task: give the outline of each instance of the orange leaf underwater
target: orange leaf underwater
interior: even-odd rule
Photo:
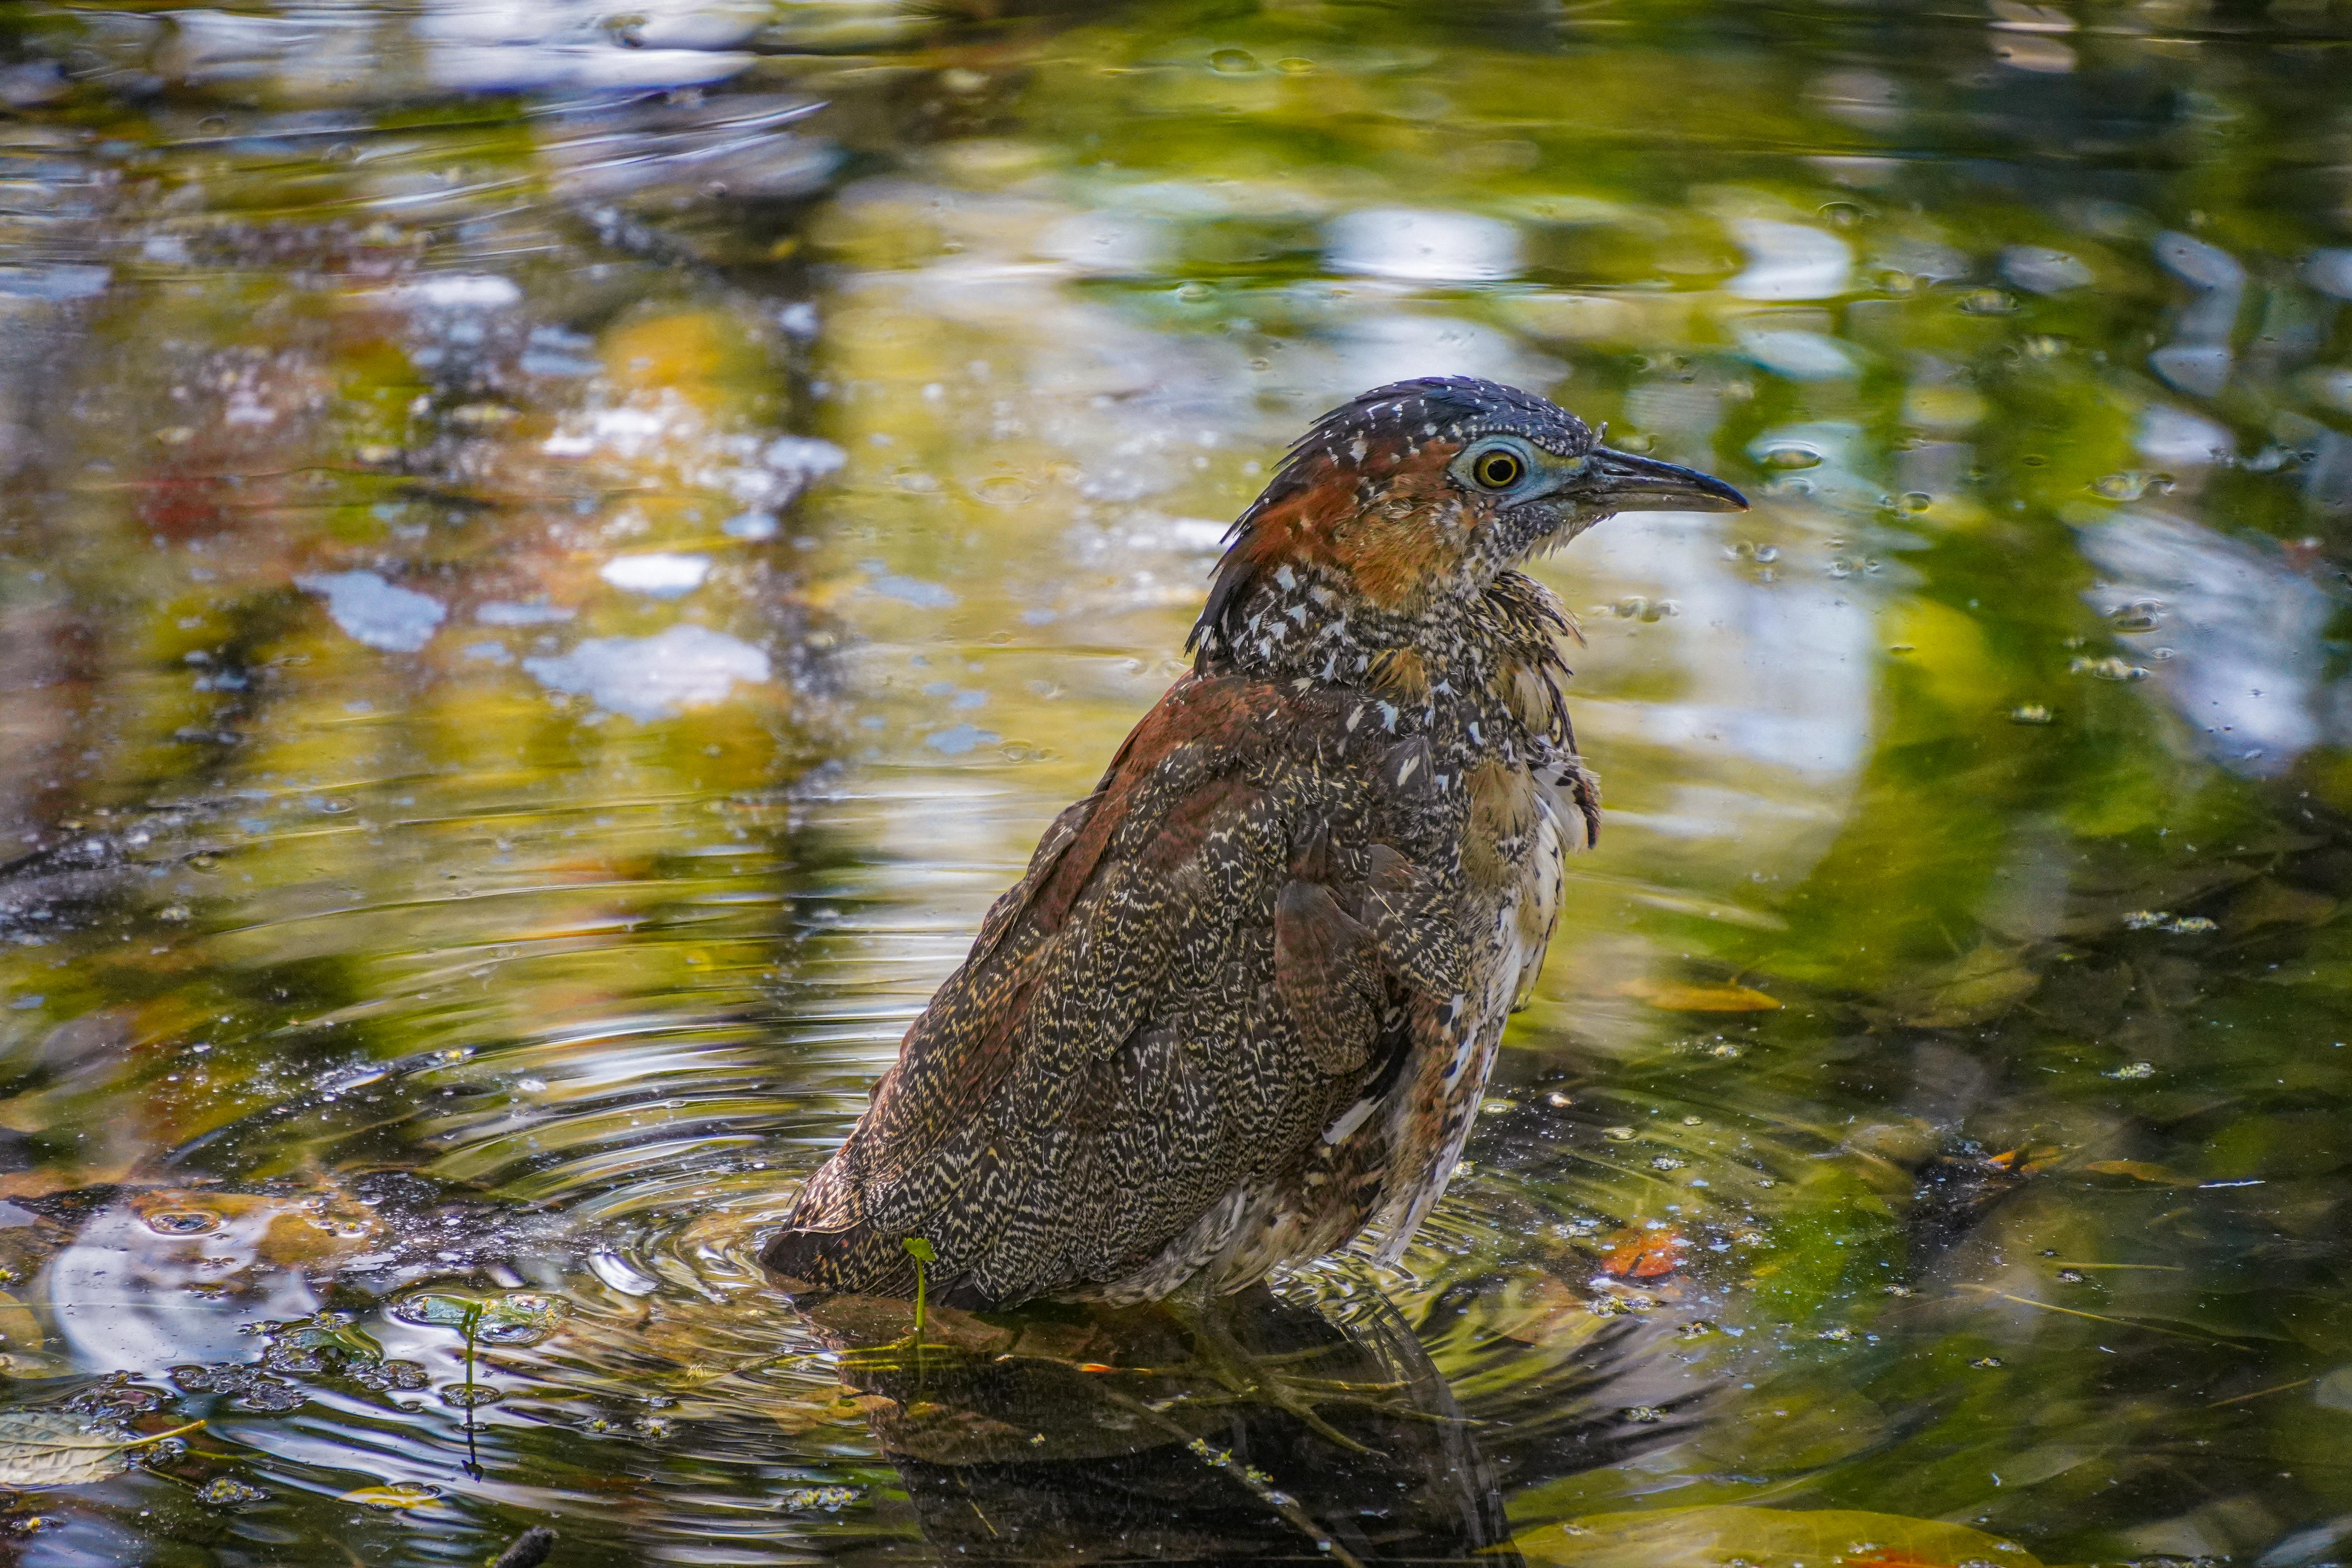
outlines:
[[[1651,1279],[1671,1274],[1682,1265],[1689,1239],[1667,1230],[1648,1231],[1630,1229],[1619,1232],[1608,1239],[1613,1245],[1601,1264],[1606,1272],[1623,1278]]]
[[[1764,992],[1736,984],[1712,986],[1658,983],[1647,980],[1633,980],[1614,986],[1614,994],[1636,997],[1661,1010],[1710,1013],[1734,1013],[1778,1010],[1783,1004]]]

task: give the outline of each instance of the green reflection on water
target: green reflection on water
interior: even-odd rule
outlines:
[[[866,1557],[961,1545],[821,1336],[766,1299],[749,1257],[1031,844],[1166,683],[1223,525],[1314,412],[1393,375],[1468,371],[1546,389],[1633,447],[1709,467],[1759,499],[1747,517],[1624,517],[1542,568],[1584,619],[1573,705],[1612,809],[1461,1177],[1397,1278],[1339,1259],[1288,1288],[1360,1329],[1384,1290],[1451,1391],[1515,1527],[1722,1503],[1943,1518],[2064,1562],[2184,1557],[2306,1563],[2351,1551],[2352,1307],[2347,1306],[2346,715],[2337,556],[2351,496],[2340,12],[2153,3],[1991,9],[1178,7],[1003,17],[784,4],[648,13],[173,13],[17,5],[0,15],[0,821],[25,852],[3,892],[0,1322],[11,1405],[210,1421],[188,1451],[9,1512],[37,1560],[289,1563],[469,1559],[549,1519],[577,1562]],[[481,1337],[473,1404],[459,1335],[394,1300],[561,1303],[527,1334]],[[441,1488],[415,1507],[341,1500],[365,1487]],[[1546,1561],[1620,1540],[1529,1532]],[[1237,1519],[1265,1500],[1207,1468]]]

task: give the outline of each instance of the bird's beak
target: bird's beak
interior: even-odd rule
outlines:
[[[1572,489],[1580,500],[1596,509],[1615,511],[1729,511],[1748,510],[1748,503],[1738,491],[1718,479],[1692,468],[1600,447],[1591,451]]]

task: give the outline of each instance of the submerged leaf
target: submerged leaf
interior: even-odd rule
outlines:
[[[197,1429],[201,1422],[149,1436],[134,1435],[118,1426],[90,1424],[85,1417],[58,1412],[20,1411],[0,1413],[0,1487],[32,1489],[82,1485],[108,1479],[122,1470],[124,1451]]]
[[[1524,1533],[1515,1542],[1528,1563],[1542,1568],[1726,1568],[1737,1562],[1759,1568],[1957,1568],[1994,1562],[2005,1568],[2041,1568],[2036,1559],[2009,1542],[1963,1526],[1858,1510],[1788,1510],[1735,1506],[1710,1506],[1598,1515]]]
[[[1607,1273],[1625,1278],[1650,1279],[1670,1274],[1684,1263],[1690,1243],[1687,1238],[1669,1231],[1628,1229],[1608,1238],[1612,1248],[1601,1264]]]
[[[2089,1173],[2128,1177],[2145,1183],[2172,1185],[2197,1185],[2196,1179],[2154,1163],[2134,1160],[2106,1160],[2085,1163],[2081,1169]]]
[[[2024,961],[2025,949],[1986,942],[1960,959],[1899,990],[1891,999],[1901,1022],[1918,1027],[1961,1027],[1997,1017],[2038,989],[2042,977]]]
[[[1490,1324],[1492,1332],[1528,1345],[1548,1345],[1590,1338],[1601,1324],[1591,1303],[1562,1282],[1547,1276],[1538,1276],[1530,1282],[1517,1282],[1506,1288],[1502,1301],[1497,1304]]]
[[[1736,984],[1712,986],[1668,984],[1636,979],[1616,987],[1619,994],[1636,997],[1661,1010],[1713,1013],[1731,1013],[1778,1010],[1783,1004],[1764,992]]]

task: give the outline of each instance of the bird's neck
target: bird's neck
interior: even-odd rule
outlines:
[[[1381,609],[1308,572],[1284,568],[1266,574],[1223,628],[1203,635],[1197,668],[1204,675],[1236,674],[1283,683],[1370,691],[1397,710],[1397,727],[1428,732],[1475,752],[1533,764],[1575,750],[1559,686],[1569,675],[1556,642],[1559,634],[1577,635],[1572,620],[1550,591],[1518,572],[1506,572],[1479,592],[1446,595],[1412,614]]]

